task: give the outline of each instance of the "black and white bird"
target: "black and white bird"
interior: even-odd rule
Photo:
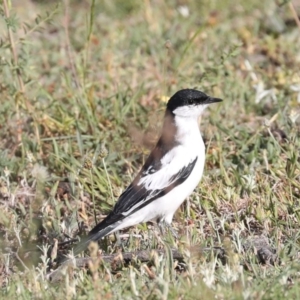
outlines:
[[[184,89],[175,93],[170,99],[167,104],[161,136],[157,143],[139,172],[133,181],[121,195],[110,214],[101,222],[95,226],[74,250],[75,255],[85,249],[91,241],[96,241],[113,232],[144,222],[152,220],[156,220],[160,226],[166,225],[170,226],[175,212],[188,196],[191,194],[198,184],[202,176],[205,160],[205,147],[200,133],[198,119],[209,104],[222,101],[221,99],[211,97],[200,91],[192,89]]]

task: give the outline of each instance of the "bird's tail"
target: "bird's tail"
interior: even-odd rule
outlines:
[[[82,238],[78,245],[73,249],[74,254],[75,256],[82,252],[82,251],[86,250],[90,243],[90,242],[95,241],[95,242],[101,239],[112,232],[114,228],[109,228],[110,226],[98,232],[94,233],[92,233],[90,232],[86,237]]]
[[[93,241],[95,242],[101,239],[111,233],[115,231],[118,226],[119,226],[121,222],[120,218],[119,220],[114,220],[108,215],[105,219],[94,227],[89,233],[86,237],[82,238],[78,245],[73,249],[73,252],[75,256],[86,249],[87,249],[88,245]]]

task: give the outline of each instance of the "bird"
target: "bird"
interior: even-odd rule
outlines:
[[[85,250],[91,241],[97,241],[110,234],[119,230],[152,220],[156,220],[160,229],[168,228],[171,229],[171,225],[174,213],[184,201],[194,190],[200,181],[202,176],[205,162],[205,146],[200,131],[198,120],[207,106],[213,103],[221,102],[222,99],[211,97],[203,92],[193,89],[183,89],[178,91],[171,97],[167,103],[164,118],[161,135],[156,145],[132,182],[124,191],[107,217],[93,228],[86,237],[81,240],[74,250],[75,255]]]

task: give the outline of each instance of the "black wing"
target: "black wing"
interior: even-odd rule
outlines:
[[[143,177],[150,177],[155,176],[157,172],[149,174],[143,175],[143,168],[134,180],[132,184],[122,193],[114,207],[112,212],[100,223],[97,225],[90,231],[89,236],[93,237],[92,240],[97,240],[101,238],[106,235],[119,225],[122,220],[160,197],[164,196],[174,188],[185,181],[191,173],[197,161],[198,156],[192,161],[188,165],[183,167],[175,174],[170,177],[166,183],[165,181],[164,187],[159,189],[147,189],[144,185],[139,183]],[[160,168],[159,172],[164,172],[164,168]]]

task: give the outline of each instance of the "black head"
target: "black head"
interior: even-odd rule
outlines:
[[[175,93],[170,99],[167,104],[167,109],[173,112],[176,108],[186,106],[193,106],[209,104],[223,101],[220,99],[211,97],[200,91],[192,89],[184,89]]]

